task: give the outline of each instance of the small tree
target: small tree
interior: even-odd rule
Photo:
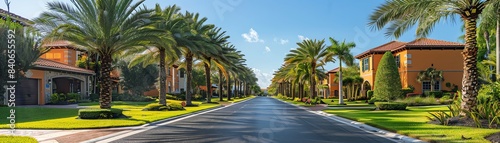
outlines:
[[[378,99],[381,99],[389,101],[393,100],[399,96],[401,95],[401,91],[402,87],[400,77],[396,63],[394,58],[391,52],[386,52],[383,56],[379,63],[376,74],[375,82],[374,97]]]
[[[156,80],[157,82],[158,76],[158,70],[157,65],[152,65],[144,66],[141,64],[132,67],[128,67],[129,63],[122,61],[121,61],[119,65],[120,68],[122,73],[121,75],[122,77],[120,82],[121,82],[124,87],[125,90],[129,90],[133,96],[142,96],[144,92],[154,89]]]
[[[434,88],[436,81],[444,81],[443,72],[441,71],[436,70],[435,68],[430,67],[424,71],[422,71],[418,74],[417,79],[418,82],[429,81],[430,83],[430,90],[431,92],[434,91]]]

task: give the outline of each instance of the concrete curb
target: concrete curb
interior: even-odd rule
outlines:
[[[226,106],[221,105],[216,107],[206,109],[186,114],[174,117],[168,118],[163,120],[157,121],[139,126],[131,128],[132,127],[128,127],[129,130],[119,132],[100,137],[85,141],[79,142],[82,143],[97,143],[104,142],[102,143],[114,141],[119,139],[139,133],[152,129],[156,127],[156,125],[165,125],[179,121],[185,119],[203,114],[204,114],[222,109],[241,103],[246,102],[252,99],[256,99],[254,98],[246,99],[242,101],[235,103],[230,104]]]
[[[316,114],[327,118],[341,123],[346,124],[353,127],[358,128],[366,132],[382,137],[392,140],[396,142],[411,143],[426,143],[426,142],[406,136],[376,128],[365,124],[363,123],[354,121],[334,115],[321,111],[312,111],[309,109],[304,107],[289,103],[288,102],[277,99],[277,100],[285,103],[305,110],[314,114]]]

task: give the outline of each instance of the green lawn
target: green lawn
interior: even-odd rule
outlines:
[[[344,99],[344,103],[347,105],[339,105],[339,99],[323,99],[321,100],[327,104],[328,104],[328,107],[374,107],[376,106],[367,103],[366,104],[364,100],[354,101],[348,101]],[[333,102],[331,101],[333,100]]]
[[[380,128],[426,141],[447,142],[464,142],[461,138],[462,134],[466,137],[472,137],[472,139],[465,142],[488,142],[484,137],[500,131],[500,129],[484,129],[468,127],[435,125],[426,123],[429,120],[425,117],[428,116],[428,112],[435,112],[441,110],[447,110],[447,107],[441,106],[428,106],[426,107],[408,107],[408,111],[371,111],[367,109],[334,109],[324,110],[325,112],[361,122]]]
[[[0,143],[38,143],[38,142],[35,138],[31,137],[23,136],[10,136],[0,135]]]
[[[19,129],[79,129],[102,128],[115,127],[134,126],[141,125],[152,122],[189,113],[220,106],[219,104],[201,104],[201,102],[192,102],[200,105],[197,107],[184,107],[187,109],[183,111],[141,111],[144,106],[153,102],[113,102],[113,108],[119,108],[124,110],[123,114],[131,118],[113,119],[95,119],[91,120],[87,119],[76,119],[78,114],[78,109],[42,108],[44,107],[16,107],[16,128]],[[87,106],[90,108],[99,108],[98,103],[85,103],[79,105],[83,106]],[[0,120],[0,128],[9,128],[8,125],[7,120]],[[11,109],[6,107],[0,107],[0,113],[6,113]],[[168,102],[180,102],[182,101],[168,100]]]

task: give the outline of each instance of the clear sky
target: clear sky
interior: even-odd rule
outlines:
[[[174,4],[181,7],[182,11],[198,12],[208,18],[208,22],[224,29],[230,37],[230,42],[244,53],[249,67],[253,68],[259,79],[259,85],[263,88],[268,87],[273,71],[278,69],[289,50],[296,47],[296,43],[306,38],[313,39],[324,39],[328,41],[327,37],[333,37],[338,40],[354,41],[357,45],[351,52],[356,55],[369,49],[396,39],[384,36],[384,31],[372,31],[367,25],[369,15],[381,4],[386,0],[270,0],[147,0],[144,4],[148,7],[153,7],[157,2],[163,7]],[[46,10],[46,2],[55,0],[11,0],[11,12],[30,19],[37,17],[42,11]],[[460,29],[461,21],[455,23],[446,21],[439,24],[428,38],[450,41],[459,42],[459,36],[463,34]],[[398,40],[407,42],[415,39],[415,30],[411,29]],[[325,67],[326,71],[337,67],[339,63],[330,63]],[[6,9],[6,5],[1,1],[0,8]],[[68,2],[70,0],[57,0]]]

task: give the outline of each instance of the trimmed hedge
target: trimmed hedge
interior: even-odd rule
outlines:
[[[113,109],[81,109],[78,111],[78,115],[80,119],[106,119],[117,118],[123,115],[122,112],[124,111],[121,109],[115,109],[111,108]]]
[[[373,96],[373,92],[374,94],[373,90],[368,90],[366,94],[367,94],[367,99],[371,99]]]
[[[443,92],[439,91],[426,91],[424,92],[425,96],[430,97],[441,98],[443,96]]]
[[[376,102],[386,102],[386,100],[380,99],[373,97],[367,102],[370,104],[374,104]]]
[[[406,103],[396,102],[376,102],[374,103],[377,108],[377,109],[382,110],[406,110],[407,105]]]
[[[162,105],[157,103],[152,103],[147,105],[141,110],[144,111],[167,111],[165,110],[172,111],[176,111],[185,110],[185,109],[181,104],[177,103],[167,103],[167,106]]]

